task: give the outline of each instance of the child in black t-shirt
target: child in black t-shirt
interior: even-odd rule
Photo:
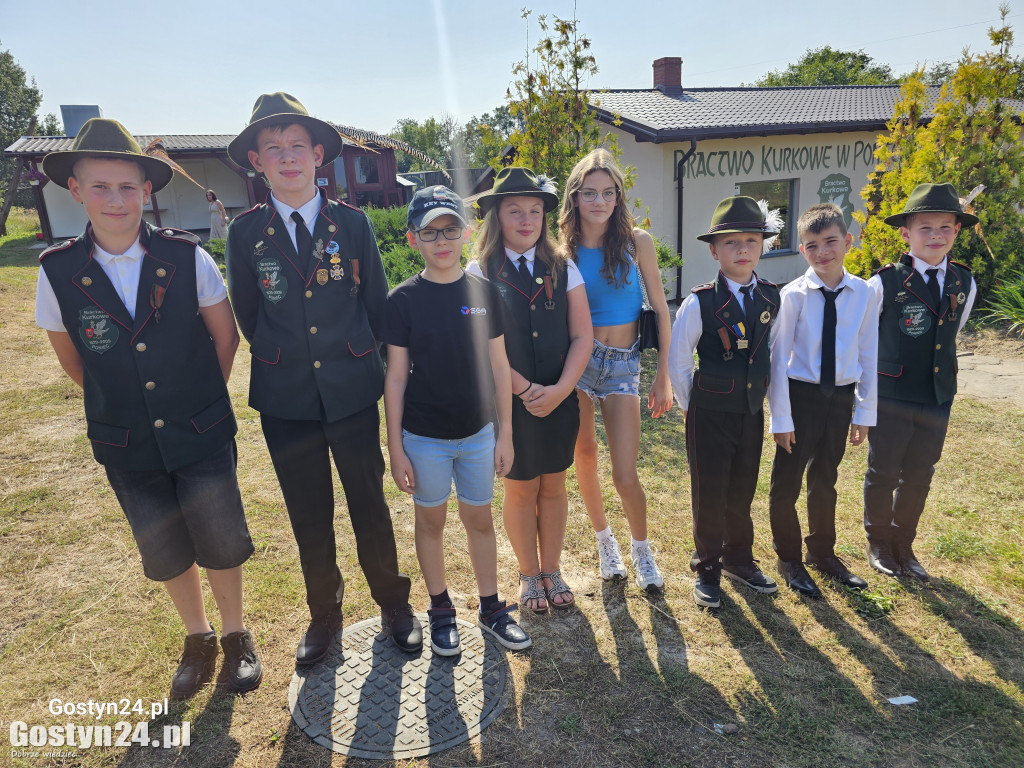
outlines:
[[[505,476],[513,461],[511,429],[512,387],[500,315],[501,299],[490,283],[461,269],[461,253],[470,233],[461,199],[443,185],[419,190],[408,209],[408,240],[424,258],[424,270],[390,291],[386,305],[383,340],[389,346],[384,398],[392,476],[402,491],[413,494],[416,518],[415,539],[417,554],[431,602],[428,612],[432,651],[448,657],[461,652],[454,607],[446,588],[443,537],[448,500],[454,478],[460,515],[467,532],[468,548],[480,594],[479,626],[505,647],[517,650],[531,646],[531,639],[509,614],[518,607],[497,599],[496,540],[491,515],[494,475]],[[497,410],[497,437],[493,427]]]

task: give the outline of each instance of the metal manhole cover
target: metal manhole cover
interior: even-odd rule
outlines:
[[[377,759],[398,759],[425,756],[453,747],[477,735],[503,711],[506,668],[503,650],[493,641],[485,641],[479,628],[465,620],[457,619],[463,650],[459,656],[445,657],[433,654],[430,647],[425,614],[418,614],[424,627],[425,641],[422,653],[416,657],[398,650],[388,634],[382,634],[380,617],[369,619],[343,629],[342,640],[319,664],[295,671],[289,690],[289,703],[294,721],[313,741],[331,750],[354,757]]]

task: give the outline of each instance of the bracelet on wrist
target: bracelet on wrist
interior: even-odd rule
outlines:
[[[533,382],[529,382],[527,387],[521,392],[517,394],[515,394],[515,397],[520,397],[525,394],[532,388],[533,384]]]

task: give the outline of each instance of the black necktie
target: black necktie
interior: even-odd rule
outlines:
[[[938,311],[940,303],[940,291],[938,281],[939,268],[926,269],[927,281],[927,286],[935,309]]]
[[[291,217],[296,225],[296,250],[301,264],[304,260],[312,255],[312,237],[302,217],[297,211],[293,211]]]
[[[531,293],[531,289],[532,277],[529,270],[526,257],[521,255],[518,259],[518,265],[519,283],[522,290],[528,295]]]
[[[843,289],[842,287],[835,291],[830,291],[824,287],[820,289],[825,299],[822,327],[822,339],[820,369],[820,385],[822,393],[827,397],[833,393],[835,386],[836,360],[836,331],[837,319],[836,298]]]
[[[754,307],[753,286],[749,285],[740,288],[744,298],[745,338],[752,341],[754,335],[755,311]],[[752,348],[748,347],[748,351],[753,352]]]

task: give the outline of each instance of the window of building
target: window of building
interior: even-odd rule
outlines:
[[[796,197],[796,179],[738,183],[735,188],[735,194],[749,196],[756,200],[766,200],[770,209],[778,209],[784,222],[782,231],[766,257],[791,254],[797,251],[793,233],[795,229],[795,221],[791,221],[791,212],[796,211],[795,201]]]
[[[379,184],[380,181],[376,155],[363,155],[355,158],[356,184]]]
[[[348,185],[345,172],[345,164],[340,157],[333,164],[334,170],[337,199],[344,200],[348,199]]]

